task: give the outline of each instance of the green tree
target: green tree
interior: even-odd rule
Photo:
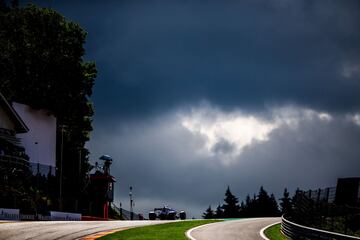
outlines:
[[[213,219],[215,216],[214,212],[211,207],[211,205],[209,205],[209,206],[203,214],[202,217],[205,219]]]
[[[19,6],[19,0],[11,0],[11,7],[14,8],[18,8]]]
[[[240,207],[238,205],[238,200],[231,192],[229,186],[228,187],[225,193],[225,197],[224,202],[225,202],[222,207],[223,211],[223,214],[225,218],[234,218],[239,216],[239,211]]]
[[[281,213],[284,214],[290,214],[292,211],[292,203],[289,192],[288,191],[286,187],[284,190],[283,196],[284,197],[280,198],[281,203],[280,201]]]
[[[63,175],[64,197],[78,196],[84,186],[86,174],[90,168],[88,160],[88,151],[84,146],[85,142],[89,140],[89,134],[92,129],[91,123],[94,111],[90,98],[97,72],[94,62],[88,62],[83,59],[85,52],[84,47],[86,32],[77,24],[67,20],[53,9],[41,8],[31,4],[25,7],[18,7],[18,1],[13,1],[10,8],[1,0],[0,5],[0,90],[7,99],[30,105],[35,108],[46,109],[57,117],[58,129],[57,150],[59,161],[60,144],[63,139]],[[75,211],[71,207],[76,205],[70,201],[67,210]],[[63,135],[61,126],[66,126]]]
[[[9,9],[4,0],[0,0],[0,14],[3,13],[7,12],[8,10],[9,12]]]
[[[256,204],[254,215],[257,217],[263,217],[276,216],[279,214],[278,210],[278,206],[275,198],[273,194],[272,193],[270,197],[266,190],[261,185],[256,201],[255,206]]]
[[[269,216],[279,216],[280,214],[280,213],[279,209],[278,204],[274,195],[275,194],[271,194],[270,196],[269,207]]]
[[[296,216],[298,221],[304,223],[303,221],[307,219],[308,219],[307,212],[312,210],[310,209],[304,209],[304,200],[308,199],[305,197],[304,196],[304,192],[297,188],[295,192],[295,193],[291,199],[292,205],[292,210],[291,214],[295,216]],[[311,204],[308,204],[307,202],[307,208],[311,208]]]
[[[256,197],[255,195],[252,199],[249,194],[246,197],[245,202],[242,207],[241,210],[241,217],[253,217],[254,215],[255,209]]]
[[[224,214],[223,213],[222,207],[219,205],[221,204],[219,204],[216,209],[215,212],[215,218],[223,218]]]

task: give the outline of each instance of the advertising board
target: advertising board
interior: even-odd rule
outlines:
[[[20,218],[20,214],[19,209],[12,209],[0,208],[0,219],[5,220],[19,220]]]
[[[60,212],[54,211],[50,211],[50,219],[53,221],[80,221],[81,219],[81,214],[75,213]]]

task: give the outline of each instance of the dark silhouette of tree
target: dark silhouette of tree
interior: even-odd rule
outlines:
[[[240,204],[239,215],[239,217],[244,217],[245,213],[244,210],[245,212],[246,206],[244,202],[243,200]]]
[[[297,188],[291,200],[292,204],[292,217],[296,216],[296,219],[297,223],[305,223],[308,217],[306,212],[311,210],[309,209],[304,209],[303,200],[304,200],[304,196],[302,191],[298,188]],[[311,204],[309,204],[308,207],[311,207]],[[307,211],[304,211],[305,210]]]
[[[0,0],[0,13],[8,12],[9,10],[9,8],[4,0]]]
[[[243,202],[241,203],[240,212],[239,216],[242,217],[251,217],[253,214],[253,210],[254,200],[252,199],[251,198],[249,194],[246,197],[245,202]]]
[[[223,218],[224,214],[223,213],[222,207],[219,205],[221,204],[219,204],[216,209],[215,212],[215,218]]]
[[[280,214],[279,208],[276,200],[274,194],[272,194],[270,195],[269,210],[269,216],[279,216]]]
[[[214,212],[211,207],[211,205],[209,205],[209,206],[203,214],[202,217],[205,219],[211,219],[215,218],[215,216]]]
[[[265,216],[269,215],[267,214],[268,210],[270,198],[268,194],[264,189],[262,185],[260,188],[256,202],[256,206],[255,211],[254,213],[256,217]]]
[[[226,190],[224,202],[225,202],[222,207],[222,208],[224,212],[224,217],[227,218],[234,218],[239,216],[239,212],[240,208],[238,205],[238,200],[231,192],[229,186],[228,186],[227,190]]]
[[[18,8],[19,6],[19,0],[11,0],[11,7],[14,8]]]
[[[284,190],[283,197],[281,198],[280,199],[281,214],[291,214],[292,210],[292,203],[289,192],[288,191],[286,187]]]
[[[276,216],[279,214],[278,208],[274,195],[269,196],[265,189],[261,185],[259,192],[256,203],[256,213],[255,215],[259,217]]]
[[[218,206],[215,213],[215,218],[223,218],[246,217],[263,217],[280,216],[279,206],[273,193],[269,195],[265,189],[261,185],[258,195],[254,194],[252,198],[248,193],[245,199],[246,200],[241,202],[240,207],[238,204],[238,200],[231,192],[229,186],[227,189],[225,195],[224,203],[220,208],[220,203]]]
[[[262,217],[273,216],[277,216],[280,214],[279,212],[277,203],[274,195],[269,196],[265,190],[261,185],[259,192],[257,196],[253,195],[255,196],[251,200],[249,194],[246,199],[244,211],[243,211],[242,215],[246,217]]]
[[[74,196],[78,197],[85,185],[87,173],[91,167],[88,160],[88,151],[85,147],[85,142],[89,140],[89,134],[92,130],[91,122],[94,111],[90,98],[97,72],[94,62],[85,62],[83,58],[85,52],[84,48],[86,33],[78,24],[67,20],[53,9],[41,8],[31,4],[25,7],[18,6],[18,1],[12,0],[9,8],[5,0],[0,0],[0,90],[8,100],[23,103],[39,109],[46,109],[57,117],[57,159],[60,159],[60,147],[62,132],[61,124],[66,126],[63,140],[63,197],[69,199],[67,211],[74,211]],[[61,161],[57,161],[58,166]]]

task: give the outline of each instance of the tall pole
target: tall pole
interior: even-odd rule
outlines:
[[[132,186],[130,186],[130,190],[129,194],[130,200],[130,220],[133,220],[133,206],[132,191]]]
[[[120,201],[120,219],[123,220],[123,213],[122,208],[122,204]]]
[[[80,147],[79,152],[79,186],[81,183],[81,172],[82,158],[82,150]]]
[[[39,183],[40,179],[39,181],[40,173],[39,159],[38,155],[39,157],[38,150],[38,142],[33,143],[35,144],[35,156],[37,163],[37,172],[36,176],[37,180],[37,191],[39,191]]]
[[[61,141],[60,158],[60,165],[59,188],[59,208],[61,212],[63,210],[62,195],[62,177],[63,161],[63,141],[64,127],[65,126],[61,125]]]
[[[79,193],[76,197],[75,204],[75,209],[77,213],[78,211],[80,199],[80,195],[81,181],[81,148],[79,148],[79,161],[78,176],[78,187]]]

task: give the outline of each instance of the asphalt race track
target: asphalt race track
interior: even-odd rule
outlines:
[[[2,223],[0,225],[0,240],[15,240],[32,239],[41,240],[62,239],[66,240],[80,239],[83,237],[99,232],[115,229],[127,228],[134,227],[157,224],[159,223],[174,222],[172,221],[51,221],[47,222],[24,222]]]
[[[258,240],[262,239],[260,235],[261,229],[273,223],[280,222],[282,218],[255,218],[251,219],[243,219],[230,221],[226,221],[218,223],[203,226],[193,230],[191,233],[192,237],[197,240],[236,240]]]
[[[4,240],[37,239],[41,240],[60,239],[68,240],[79,239],[92,234],[109,230],[118,229],[124,229],[134,227],[150,225],[162,223],[172,222],[174,221],[51,221],[47,222],[24,222],[2,223],[0,225],[0,240]],[[192,231],[191,236],[197,240],[217,240],[221,239],[226,240],[233,240],[237,239],[246,240],[257,240],[261,239],[259,231],[264,227],[275,222],[280,222],[281,218],[256,218],[252,219],[243,219],[230,221],[226,221],[214,224],[203,226]]]

